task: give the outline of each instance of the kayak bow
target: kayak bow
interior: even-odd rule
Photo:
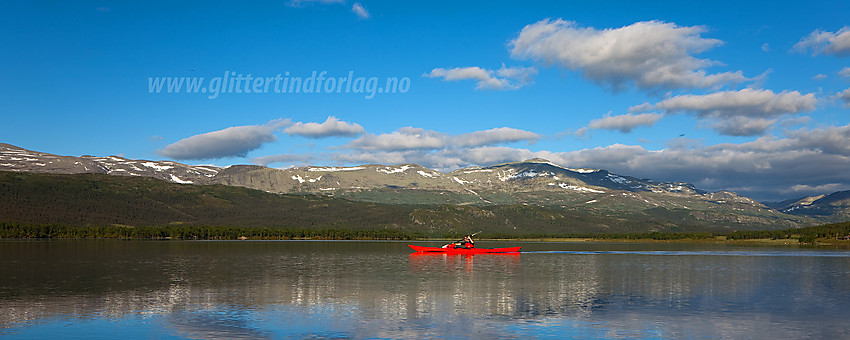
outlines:
[[[419,246],[413,245],[408,246],[417,252],[423,253],[426,252],[439,253],[462,254],[474,254],[497,253],[518,253],[521,247],[495,248],[474,248],[470,249],[464,248],[452,248],[430,247]]]

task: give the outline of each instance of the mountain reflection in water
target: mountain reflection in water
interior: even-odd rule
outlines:
[[[145,337],[226,338],[412,338],[443,337],[482,338],[551,337],[555,338],[620,337],[847,338],[843,317],[850,314],[850,262],[845,251],[813,251],[795,248],[758,249],[684,245],[523,244],[523,254],[434,255],[411,254],[403,242],[272,241],[268,242],[146,241],[103,241],[0,241],[0,335],[28,337],[95,336],[127,334]]]

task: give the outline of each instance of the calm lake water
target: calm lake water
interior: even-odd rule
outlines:
[[[568,243],[519,243],[525,252],[519,255],[448,256],[412,254],[405,242],[289,241],[157,241],[78,240],[72,241],[0,241],[0,336],[12,338],[289,338],[301,339],[422,338],[738,338],[781,339],[792,338],[850,339],[850,251],[841,250],[713,245]],[[511,244],[481,241],[479,247],[497,247]]]

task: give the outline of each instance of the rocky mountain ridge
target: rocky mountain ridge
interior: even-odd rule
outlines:
[[[222,169],[214,166],[192,166],[170,161],[133,160],[118,156],[100,157],[85,155],[79,157],[69,156],[62,156],[41,152],[29,150],[8,144],[0,143],[0,170],[5,171],[65,174],[92,173],[115,175],[151,177],[171,182],[185,184],[206,183]]]
[[[481,167],[468,167],[444,173],[414,164],[386,165],[371,164],[348,167],[330,167],[314,166],[280,169],[249,165],[239,165],[222,168],[213,166],[194,166],[168,161],[129,160],[123,157],[61,156],[28,150],[7,144],[0,144],[0,170],[8,171],[65,174],[84,173],[152,177],[175,183],[190,184],[218,184],[243,187],[281,194],[313,194],[367,202],[398,204],[508,205],[516,204],[589,211],[602,215],[626,212],[652,213],[654,208],[682,215],[683,222],[692,219],[707,223],[726,224],[765,224],[774,223],[787,227],[809,225],[815,221],[781,213],[749,198],[725,191],[708,192],[682,182],[661,182],[615,174],[603,169],[568,168],[540,159]]]
[[[277,193],[308,193],[329,195],[357,200],[369,200],[384,203],[402,202],[413,203],[486,204],[530,204],[552,206],[592,205],[598,203],[615,201],[622,205],[630,205],[629,209],[661,207],[672,208],[688,208],[689,203],[723,205],[751,210],[770,210],[765,206],[749,198],[725,191],[712,193],[701,190],[688,183],[676,182],[660,182],[615,174],[601,169],[576,169],[563,167],[541,159],[528,160],[483,167],[467,167],[444,174],[415,164],[404,164],[391,166],[371,164],[352,167],[305,167],[285,169],[274,169],[257,166],[233,166],[223,170],[211,180],[215,183],[247,187]],[[416,197],[420,202],[404,200],[410,196]]]

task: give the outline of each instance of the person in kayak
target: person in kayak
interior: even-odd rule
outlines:
[[[448,244],[441,247],[442,248],[456,249],[459,248],[473,249],[474,247],[474,240],[472,239],[472,235],[466,235],[463,240]]]
[[[460,242],[456,244],[456,248],[459,247],[470,249],[474,248],[474,241],[471,236],[472,235],[468,235],[464,237],[463,241]]]

